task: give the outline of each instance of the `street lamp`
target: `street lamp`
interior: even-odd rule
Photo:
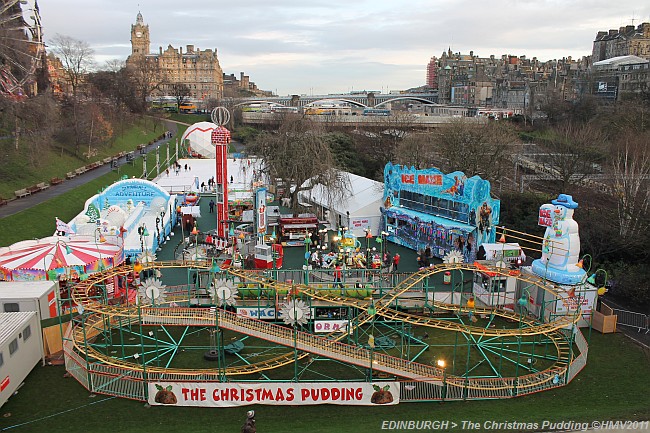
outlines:
[[[95,243],[96,249],[99,255],[99,264],[98,268],[99,272],[104,270],[104,265],[103,260],[100,249],[98,243],[105,243],[106,239],[101,231],[101,227],[97,227],[96,226],[94,234],[93,232],[93,238]],[[95,235],[99,232],[99,238]]]
[[[370,268],[370,248],[369,243],[372,238],[372,233],[370,227],[367,228],[363,230],[366,234],[366,269]]]
[[[388,236],[388,233],[384,231],[381,231],[378,237],[375,238],[375,241],[380,244],[380,274],[381,274],[383,267],[383,263],[384,247],[385,237]]]
[[[323,228],[318,231],[319,235],[319,244],[322,246],[320,247],[326,246],[327,242],[327,234],[328,230],[327,228]]]
[[[607,284],[608,276],[607,272],[603,269],[599,268],[588,278],[587,277],[587,282],[596,287],[597,287],[597,292],[599,296],[604,295],[607,291]],[[600,272],[604,275],[599,278]]]
[[[146,224],[147,223],[142,223],[138,228],[138,233],[140,237],[141,248],[141,252],[144,253],[145,247],[145,238],[149,236],[150,235],[147,229]],[[102,242],[101,238],[100,236],[100,242]]]
[[[371,298],[371,303],[367,310],[367,314],[371,317],[371,332],[368,338],[368,345],[370,349],[370,356],[369,375],[369,379],[372,384],[373,376],[373,363],[375,343],[374,332],[374,322],[377,311],[373,298]]]
[[[232,244],[231,246],[232,252],[231,267],[234,268],[235,261],[235,257],[236,239],[234,228],[234,226],[231,222],[229,229],[229,235],[231,239]]]
[[[447,392],[446,373],[446,364],[445,360],[439,358],[436,362],[437,367],[443,370],[443,381],[442,398],[443,402],[445,400]]]
[[[310,254],[309,247],[311,243],[311,239],[307,230],[306,232],[304,241],[305,249],[305,263],[303,267],[304,271],[304,282],[307,286],[309,283],[309,276],[308,272],[309,268],[310,268],[309,263]]]

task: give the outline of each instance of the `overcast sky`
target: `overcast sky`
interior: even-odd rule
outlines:
[[[222,1],[195,0],[47,0],[39,3],[46,42],[58,33],[88,42],[95,51],[97,61],[101,63],[109,59],[125,59],[130,53],[130,29],[139,10],[150,29],[151,50],[157,53],[158,47],[194,45],[201,49],[216,48],[223,72],[237,74],[243,71],[262,89],[281,94],[322,94],[363,90],[400,90],[425,84],[426,66],[432,56],[438,56],[450,46],[453,52],[470,53],[483,57],[506,54],[549,60],[569,56],[576,58],[590,54],[597,31],[650,21],[650,1],[636,0],[275,0]]]

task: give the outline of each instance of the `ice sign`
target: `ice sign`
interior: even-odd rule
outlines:
[[[554,209],[554,206],[550,204],[544,204],[539,208],[538,225],[540,226],[547,227],[551,227],[553,223],[552,218],[552,213]]]

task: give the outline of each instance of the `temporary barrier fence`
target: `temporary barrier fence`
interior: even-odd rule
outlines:
[[[639,332],[644,332],[647,334],[650,330],[650,316],[646,315],[646,314],[620,309],[610,307],[603,304],[605,306],[610,310],[611,310],[613,314],[617,316],[617,325],[620,325],[635,328]]]

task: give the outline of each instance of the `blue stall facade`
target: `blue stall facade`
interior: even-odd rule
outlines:
[[[446,174],[434,168],[419,170],[389,163],[384,168],[384,188],[383,205],[381,209],[383,227],[388,234],[387,239],[395,243],[417,251],[431,250],[432,256],[443,257],[451,251],[456,250],[462,254],[465,262],[474,262],[477,249],[481,244],[495,241],[496,226],[499,222],[500,200],[491,197],[489,182],[477,176],[467,178],[464,173],[458,171]]]
[[[151,181],[133,178],[116,182],[86,201],[84,211],[73,220],[70,225],[74,231],[78,233],[108,236],[122,236],[124,240],[124,256],[135,256],[145,251],[154,252],[170,233],[176,217],[176,196],[169,193]],[[143,237],[142,232],[148,233]]]

